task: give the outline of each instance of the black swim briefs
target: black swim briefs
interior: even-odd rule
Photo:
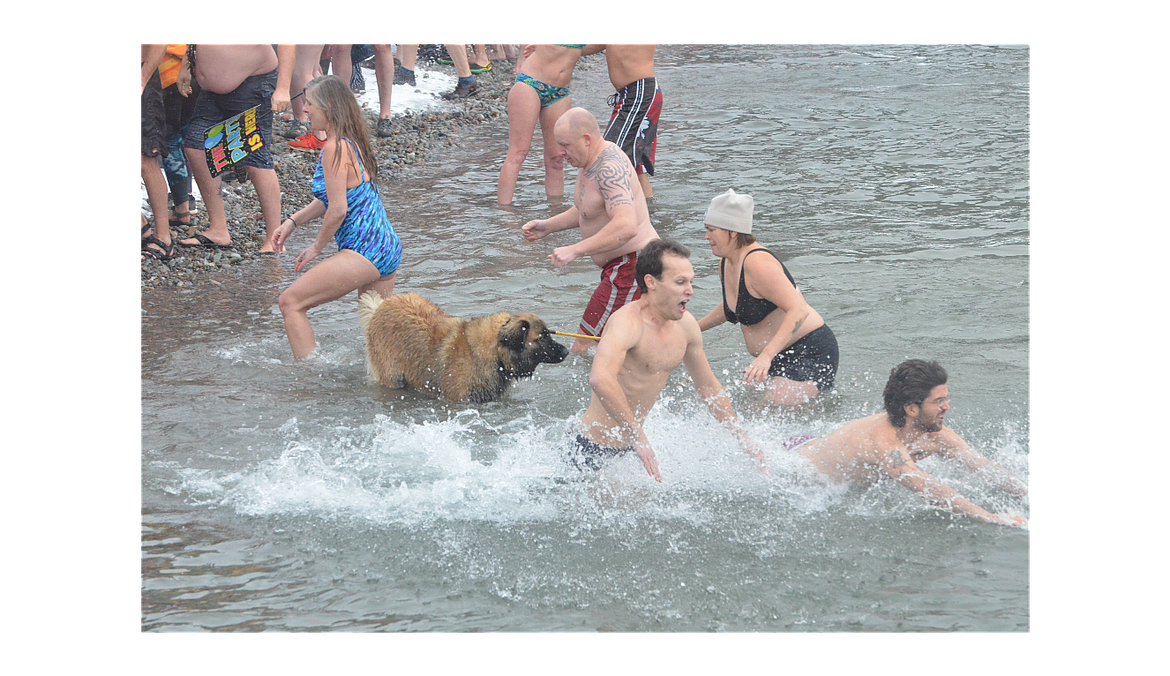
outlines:
[[[583,473],[586,469],[596,471],[601,469],[606,461],[633,451],[633,447],[615,448],[605,447],[585,437],[581,434],[577,434],[567,456],[570,464]]]

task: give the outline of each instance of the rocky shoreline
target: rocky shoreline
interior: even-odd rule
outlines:
[[[514,82],[513,61],[495,61],[490,71],[475,75],[479,90],[474,96],[455,101],[451,110],[412,112],[392,116],[393,136],[383,138],[376,135],[378,117],[376,112],[366,111],[371,140],[380,167],[379,180],[386,194],[385,182],[409,170],[411,165],[452,145],[462,130],[506,116],[508,92]],[[221,187],[232,244],[230,249],[217,250],[195,247],[176,246],[177,257],[167,261],[149,259],[141,262],[141,286],[144,293],[161,286],[186,286],[202,276],[249,263],[263,256],[258,252],[265,239],[265,227],[256,195],[250,182],[240,183],[224,180]],[[312,200],[310,181],[316,166],[318,153],[289,149],[287,139],[280,135],[286,123],[275,121],[271,149],[282,192],[282,216]],[[171,227],[173,241],[189,238],[209,227],[202,202],[197,202],[195,215],[190,226]],[[445,69],[453,73],[452,66],[430,66],[431,69]]]

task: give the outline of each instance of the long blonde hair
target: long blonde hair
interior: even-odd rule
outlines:
[[[313,79],[305,86],[305,96],[312,99],[313,105],[321,109],[337,136],[337,140],[348,139],[354,142],[362,165],[371,181],[377,176],[377,162],[372,149],[366,123],[354,95],[345,82],[333,75],[325,75]],[[335,169],[339,167],[344,153],[339,151],[335,156]]]

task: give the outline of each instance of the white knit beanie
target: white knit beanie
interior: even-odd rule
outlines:
[[[753,198],[749,195],[735,193],[732,188],[728,191],[715,197],[712,201],[704,217],[704,224],[739,233],[750,234],[752,228],[754,205]]]

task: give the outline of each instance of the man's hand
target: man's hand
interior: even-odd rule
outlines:
[[[271,108],[273,112],[280,112],[289,108],[291,103],[289,90],[286,88],[277,87],[274,92],[271,99]]]
[[[177,78],[177,84],[178,92],[185,98],[189,97],[193,92],[191,72],[186,68],[182,68]]]
[[[538,220],[528,221],[522,228],[522,232],[525,238],[529,241],[535,241],[542,238],[548,234],[547,220]]]
[[[639,458],[643,463],[649,474],[659,482],[663,482],[659,472],[654,452],[648,445],[641,442],[635,442],[635,450]]]
[[[758,461],[760,468],[760,472],[769,477],[771,473],[766,461],[763,451],[754,441],[749,438],[743,443],[744,449]]]
[[[1027,521],[1024,517],[1003,513],[993,514],[994,520],[991,522],[1001,525],[1017,527],[1027,527]]]
[[[578,257],[571,249],[571,246],[557,247],[548,257],[555,268],[563,268]]]

